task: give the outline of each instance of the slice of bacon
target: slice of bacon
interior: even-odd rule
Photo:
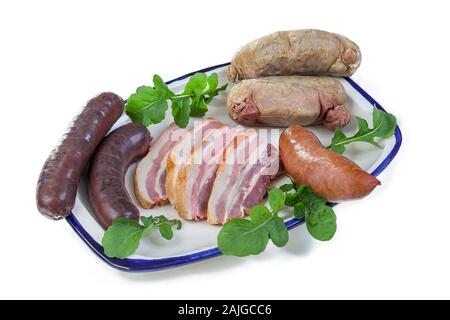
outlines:
[[[178,186],[180,184],[180,180],[178,176],[181,168],[185,165],[189,163],[192,155],[192,152],[201,146],[202,142],[213,130],[225,126],[220,121],[208,118],[204,118],[203,120],[195,122],[193,128],[189,130],[186,134],[172,149],[168,156],[166,168],[166,190],[169,201],[174,208],[178,211],[177,202],[177,194],[179,193]]]
[[[168,156],[173,147],[186,135],[187,129],[179,128],[176,124],[172,123],[169,127],[166,128],[152,145],[147,155],[141,160],[137,166],[134,181],[134,189],[136,197],[140,204],[144,208],[152,208],[161,205],[166,204],[168,201],[165,184],[166,184],[166,165]]]
[[[279,158],[277,149],[272,145],[268,143],[266,138],[257,134],[254,129],[244,131],[236,136],[233,142],[228,146],[225,156],[225,162],[219,166],[213,186],[208,204],[207,220],[211,224],[223,224],[229,220],[235,218],[244,217],[252,207],[261,202],[264,196],[272,178],[278,173],[279,167]]]
[[[191,156],[179,170],[177,186],[176,207],[179,215],[185,219],[192,220],[203,220],[207,218],[207,210],[209,198],[219,165],[223,163],[224,159],[224,152],[228,145],[232,142],[237,133],[243,131],[242,127],[231,128],[227,126],[223,126],[213,130],[204,138],[199,146],[193,150]]]

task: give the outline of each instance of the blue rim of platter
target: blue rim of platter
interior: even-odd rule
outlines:
[[[102,246],[93,239],[91,235],[87,232],[79,222],[72,212],[66,219],[69,224],[80,237],[98,257],[112,267],[121,271],[130,272],[149,272],[172,268],[200,261],[222,255],[218,248],[213,248],[186,255],[157,259],[148,260],[144,259],[126,259],[108,258],[105,254]],[[395,130],[395,144],[392,150],[383,161],[371,174],[375,177],[384,170],[394,158],[398,152],[402,142],[402,134],[398,125]],[[346,77],[345,80],[368,101],[379,109],[385,111],[383,107],[357,84],[350,78]],[[229,62],[213,66],[189,73],[165,83],[168,84],[185,79],[198,72],[208,72],[229,65]],[[304,223],[303,219],[292,218],[284,223],[289,230]]]

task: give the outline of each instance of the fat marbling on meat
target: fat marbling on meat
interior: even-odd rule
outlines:
[[[172,149],[168,156],[166,168],[166,190],[169,201],[172,206],[177,210],[177,197],[179,181],[179,171],[189,159],[193,151],[201,145],[203,140],[211,133],[211,130],[219,128],[224,124],[217,120],[209,118],[204,118],[203,120],[195,122],[193,127],[186,134]]]
[[[173,147],[186,135],[188,129],[179,128],[174,122],[166,128],[152,145],[148,153],[139,163],[136,169],[134,181],[134,188],[136,197],[143,208],[152,208],[156,206],[166,204],[168,201],[166,190],[166,165],[168,156]]]
[[[279,166],[279,161],[278,150],[271,144],[267,140],[264,135],[259,135],[253,128],[239,133],[228,147],[226,151],[224,161],[217,170],[216,178],[213,186],[208,204],[208,208],[207,219],[210,224],[223,224],[229,220],[235,218],[243,217],[252,207],[261,202],[264,196],[272,178],[278,174]]]
[[[213,129],[192,152],[191,154],[181,166],[178,175],[176,199],[176,208],[180,216],[189,220],[202,220],[207,218],[207,210],[208,202],[219,165],[224,161],[224,151],[233,140],[237,132],[243,131],[243,127],[231,128],[224,125],[216,129]]]

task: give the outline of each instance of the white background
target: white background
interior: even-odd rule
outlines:
[[[0,205],[0,298],[192,298],[196,299],[217,298],[450,298],[450,268],[449,149],[450,92],[449,75],[449,12],[445,1],[227,1],[19,1],[1,1],[0,8],[0,100],[2,112],[0,127],[1,146]],[[272,248],[260,256],[243,259],[223,257],[177,269],[150,274],[126,274],[112,269],[92,254],[65,222],[53,222],[42,217],[35,207],[35,186],[42,165],[70,121],[86,100],[102,91],[114,91],[125,97],[140,85],[149,83],[154,72],[167,80],[197,69],[228,61],[236,49],[248,41],[273,31],[299,28],[318,28],[344,34],[359,44],[363,53],[363,63],[353,78],[399,119],[405,140],[398,156],[380,177],[383,184],[364,200],[338,205],[338,232],[330,243],[320,243],[310,239],[303,226],[291,232],[291,242],[283,249]]]

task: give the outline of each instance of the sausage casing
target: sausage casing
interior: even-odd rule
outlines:
[[[380,181],[363,170],[355,163],[347,158],[324,147],[312,132],[298,125],[295,125],[288,128],[281,134],[279,147],[282,162],[286,171],[297,184],[303,184],[310,185],[315,192],[329,201],[336,201],[358,199],[368,195],[376,186],[380,185]]]
[[[138,208],[133,203],[125,186],[125,175],[128,168],[132,163],[146,155],[150,147],[151,137],[149,131],[143,125],[136,123],[130,123],[118,128],[105,137],[99,146],[95,154],[90,168],[88,190],[90,201],[95,215],[100,223],[105,229],[111,225],[113,219],[120,218],[129,218],[138,220],[140,216]]]
[[[356,44],[345,37],[340,35],[320,30],[307,29],[303,30],[281,31],[270,34],[249,43],[240,49],[234,56],[228,69],[228,79],[233,82],[244,79],[275,75],[309,75],[350,76],[357,70],[361,61],[361,53],[359,48]]]
[[[336,78],[328,77],[296,76],[271,76],[244,80],[232,87],[228,96],[227,105],[230,117],[238,123],[249,126],[267,125],[272,126],[286,126],[297,124],[304,126],[313,125],[323,125],[331,130],[347,125],[350,120],[350,113],[345,106],[346,100],[346,93],[344,87]]]
[[[45,216],[54,220],[59,220],[69,215],[74,206],[78,184],[82,173],[87,163],[93,154],[97,146],[113,125],[123,113],[124,106],[124,102],[120,97],[113,93],[103,93],[90,100],[78,116],[74,119],[60,143],[52,152],[46,161],[41,172],[37,185],[36,199],[38,210]]]

